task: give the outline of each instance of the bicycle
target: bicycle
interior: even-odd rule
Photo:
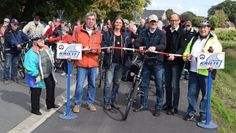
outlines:
[[[132,62],[131,69],[133,71],[129,73],[129,75],[128,79],[131,80],[132,78],[132,86],[129,91],[128,94],[127,98],[127,102],[124,114],[123,120],[126,120],[127,118],[131,108],[136,99],[137,94],[138,95],[142,95],[143,93],[140,88],[140,86],[142,79],[141,75],[143,68],[144,63],[146,59],[146,56],[136,52],[132,60]]]

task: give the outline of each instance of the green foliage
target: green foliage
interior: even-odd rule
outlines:
[[[170,15],[175,12],[172,10],[174,9],[168,9],[166,10],[166,14],[168,21],[170,19]]]
[[[195,17],[192,21],[193,26],[197,26],[199,23],[201,21],[207,18],[200,16],[196,16],[198,17]]]
[[[236,42],[236,30],[234,29],[228,30],[230,29],[217,28],[215,32],[215,33],[217,36],[219,40],[224,41],[231,41]]]
[[[214,16],[218,18],[218,23],[219,27],[220,25],[224,25],[228,19],[228,17],[223,10],[216,10]]]
[[[211,7],[208,11],[208,15],[209,17],[215,14],[216,10],[222,10],[228,15],[228,19],[234,23],[235,25],[236,23],[236,1],[232,0],[225,0],[225,1],[217,5]]]
[[[220,21],[218,17],[214,15],[210,17],[209,20],[212,26],[214,27],[218,27],[219,25],[219,21]]]
[[[193,12],[189,11],[182,13],[181,16],[181,20],[185,21],[190,20],[188,21],[192,21],[196,16]]]

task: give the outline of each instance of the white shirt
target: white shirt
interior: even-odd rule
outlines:
[[[86,30],[88,33],[90,37],[91,35],[93,30],[89,29],[86,25]]]
[[[191,52],[192,56],[193,56],[191,62],[191,66],[190,71],[193,72],[197,72],[197,59],[198,55],[202,52],[202,48],[203,49],[205,45],[207,40],[208,40],[209,36],[208,34],[208,37],[207,37],[203,39],[200,38],[200,35],[194,44],[193,45]]]
[[[175,32],[173,31],[178,31],[179,27],[180,26],[176,27],[174,30],[171,26],[170,29],[171,33]]]
[[[153,30],[149,29],[150,32],[153,33],[157,30],[155,29]]]

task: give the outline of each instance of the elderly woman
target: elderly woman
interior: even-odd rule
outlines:
[[[119,109],[119,105],[117,103],[117,97],[120,81],[121,81],[123,68],[127,59],[127,52],[121,49],[112,49],[108,48],[105,52],[104,61],[104,67],[106,72],[105,76],[104,91],[104,109],[109,110],[113,107]],[[103,39],[102,42],[103,47],[115,47],[120,48],[127,47],[131,47],[131,33],[126,30],[125,29],[125,25],[123,20],[121,17],[117,17],[114,22],[112,28],[113,26],[113,28],[104,33]]]
[[[31,113],[38,115],[41,115],[40,108],[40,100],[41,90],[45,88],[46,88],[46,102],[47,108],[48,110],[52,108],[58,108],[59,106],[55,104],[55,84],[56,80],[54,74],[53,58],[52,53],[45,44],[44,40],[40,39],[38,40],[33,42],[33,46],[25,55],[24,63],[24,67],[26,71],[26,73],[25,73],[28,86],[30,87],[31,95]]]

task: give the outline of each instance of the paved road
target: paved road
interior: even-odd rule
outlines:
[[[139,112],[137,113],[131,112],[126,121],[121,120],[124,110],[125,96],[129,87],[130,87],[130,83],[122,82],[120,89],[121,90],[119,103],[123,105],[120,110],[104,111],[102,108],[102,89],[97,89],[97,101],[96,99],[97,111],[95,112],[91,112],[84,107],[82,108],[81,112],[77,114],[78,118],[71,120],[64,120],[59,118],[59,115],[65,112],[65,106],[63,107],[36,129],[32,133],[45,133],[49,132],[62,133],[68,132],[69,133],[126,133],[158,133],[156,132],[165,133],[190,133],[188,132],[195,133],[216,133],[216,130],[208,130],[197,127],[195,122],[184,121],[182,118],[187,107],[186,96],[187,91],[186,86],[186,81],[181,81],[181,96],[180,103],[179,114],[171,116],[169,116],[162,112],[160,117],[153,117],[152,112],[154,109],[154,104],[155,104],[154,100],[155,96],[154,86],[151,86],[149,102],[149,110],[144,112]]]

